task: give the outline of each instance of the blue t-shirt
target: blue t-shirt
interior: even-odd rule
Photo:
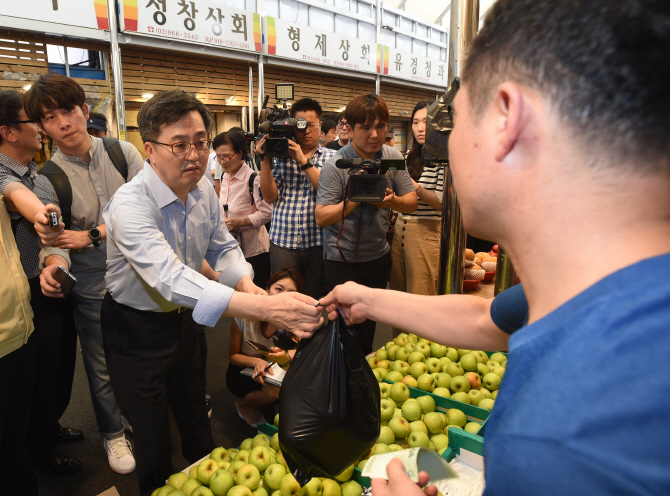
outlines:
[[[640,262],[606,277],[542,319],[515,332],[509,339],[509,360],[496,403],[488,422],[484,448],[486,464],[486,495],[589,495],[670,494],[670,376],[666,369],[670,352],[670,254]]]
[[[490,314],[493,321],[496,326],[506,333],[511,334],[523,327],[528,317],[528,303],[524,293],[522,284],[518,284],[498,294],[494,299],[491,305]]]

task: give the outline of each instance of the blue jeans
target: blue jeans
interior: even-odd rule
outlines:
[[[89,384],[91,398],[100,434],[105,438],[111,439],[122,436],[124,430],[121,420],[121,415],[112,388],[106,362],[101,329],[101,312],[103,300],[87,298],[73,293],[70,297],[79,338],[82,350],[83,361]]]

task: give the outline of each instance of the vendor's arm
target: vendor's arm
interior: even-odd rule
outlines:
[[[264,198],[267,203],[273,203],[277,201],[278,197],[278,188],[273,174],[272,165],[272,156],[265,154],[261,160],[260,175],[260,188]],[[257,149],[264,153],[265,149],[264,145],[267,140],[267,134],[258,142]]]
[[[320,300],[322,304],[326,305],[331,319],[336,318],[336,309],[340,307],[348,320],[355,323],[369,319],[414,333],[435,342],[446,343],[454,348],[492,350],[507,350],[509,335],[496,326],[491,317],[491,300],[472,295],[423,296],[388,290],[368,288],[351,282],[337,287],[325,297]]]

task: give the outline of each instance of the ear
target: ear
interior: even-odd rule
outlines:
[[[0,127],[0,137],[1,135],[3,141],[13,142],[17,140],[16,139],[13,134],[10,126],[4,125]]]
[[[145,152],[147,156],[149,159],[150,164],[154,165],[155,161],[155,157],[153,144],[149,142],[145,142],[144,145]]]
[[[496,140],[494,158],[501,163],[509,153],[511,153],[520,137],[523,129],[526,118],[526,112],[529,110],[520,86],[515,83],[509,82],[505,82],[497,88],[492,104],[494,113]]]
[[[89,116],[90,114],[88,105],[85,103],[81,106],[82,110],[87,121],[89,118]]]

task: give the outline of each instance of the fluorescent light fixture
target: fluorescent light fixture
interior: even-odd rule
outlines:
[[[236,101],[236,96],[234,95],[229,97],[225,100],[227,104],[231,104]]]
[[[154,96],[153,93],[147,92],[146,92],[142,94],[142,98],[147,100],[153,97]]]
[[[27,91],[32,87],[32,83],[28,83],[23,86],[23,88],[26,92]]]

